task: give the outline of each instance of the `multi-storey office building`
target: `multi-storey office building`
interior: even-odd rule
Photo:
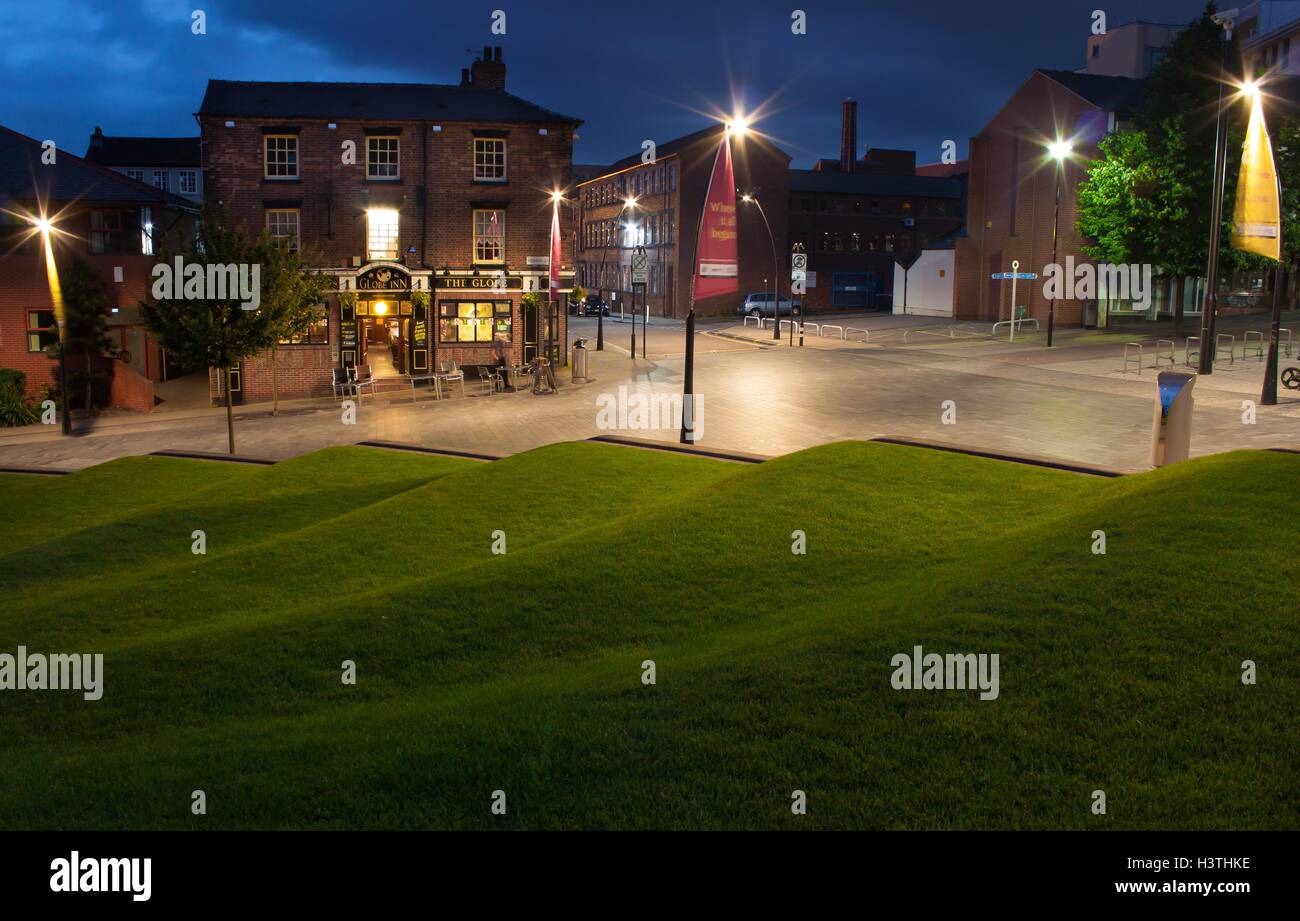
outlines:
[[[617,304],[631,304],[631,255],[642,246],[649,258],[649,272],[645,296],[652,315],[683,318],[689,309],[693,261],[701,211],[725,127],[717,125],[657,146],[650,157],[649,152],[626,157],[578,185],[578,283]],[[737,214],[739,295],[696,300],[696,311],[702,314],[734,314],[746,292],[770,290],[774,271],[773,242],[784,274],[783,290],[788,290],[789,254],[782,250],[786,235],[786,187],[790,156],[752,131],[730,137],[738,201]],[[771,239],[757,207],[739,201],[742,193],[757,197],[771,225]]]
[[[547,292],[553,193],[570,187],[574,131],[581,122],[507,93],[501,48],[487,48],[456,85],[415,84],[210,82],[200,110],[207,199],[231,221],[281,237],[287,246],[300,247],[342,292],[355,292],[355,309],[333,295],[322,309],[321,322],[299,341],[281,344],[278,359],[281,395],[329,394],[333,368],[370,365],[374,374],[424,374],[451,360],[465,366],[494,364],[498,341],[516,363],[532,359],[550,342],[565,342],[565,311],[525,310],[521,302],[525,292]],[[242,401],[268,398],[271,376],[268,356],[245,362],[232,387]],[[565,289],[572,285],[571,245],[566,245],[561,270]],[[413,291],[428,292],[432,317],[412,303]]]

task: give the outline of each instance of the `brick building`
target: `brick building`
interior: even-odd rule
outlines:
[[[1010,271],[1011,260],[1019,260],[1020,270],[1042,274],[1051,260],[1057,165],[1047,152],[1047,144],[1059,138],[1074,140],[1074,154],[1063,165],[1057,260],[1062,265],[1071,257],[1078,263],[1091,262],[1080,250],[1083,242],[1076,232],[1076,192],[1087,161],[1097,156],[1097,146],[1108,132],[1119,130],[1140,102],[1143,80],[1040,69],[1034,72],[970,144],[970,167],[966,231],[957,241],[955,315],[962,319],[994,321],[1010,316],[1010,282],[991,280],[991,274]],[[1040,282],[1018,284],[1017,301],[1045,326],[1049,307]],[[1085,321],[1085,303],[1064,298],[1056,304],[1056,324],[1076,327]]]
[[[921,250],[956,233],[961,228],[964,187],[959,171],[944,169],[941,175],[919,175],[913,151],[872,148],[857,158],[856,100],[843,102],[840,159],[819,159],[812,170],[789,171],[789,224],[784,246],[788,253],[797,242],[807,251],[810,282],[804,302],[807,311],[864,308],[886,308],[890,306],[895,260],[910,262]]]
[[[280,346],[278,359],[281,396],[330,394],[333,368],[370,365],[373,375],[424,374],[450,361],[466,366],[495,364],[495,340],[501,340],[514,363],[530,360],[551,343],[565,343],[565,310],[525,310],[520,302],[527,291],[547,291],[553,191],[570,188],[574,131],[581,122],[507,93],[501,48],[484,48],[482,57],[463,72],[459,85],[416,84],[209,82],[199,114],[207,199],[231,221],[258,232],[264,227],[302,251],[357,303],[352,308],[332,294],[317,326],[299,341]],[[270,397],[270,359],[266,356],[245,362],[232,387],[238,402]],[[564,288],[572,286],[572,243],[566,240],[562,270]],[[412,291],[428,292],[432,317],[412,303]],[[221,399],[213,373],[213,398]]]
[[[631,257],[635,247],[644,246],[650,261],[646,297],[652,315],[682,318],[688,313],[693,262],[701,210],[725,126],[717,125],[657,146],[652,162],[643,162],[641,153],[622,159],[578,185],[578,282],[593,294],[599,293],[616,304],[631,304]],[[737,200],[739,294],[696,300],[697,314],[735,314],[746,292],[770,290],[773,271],[772,243],[774,238],[786,287],[789,273],[788,253],[780,250],[786,237],[786,191],[790,156],[753,132],[731,137],[734,174],[739,193],[755,194],[765,211],[774,237],[770,237],[757,208]],[[636,204],[624,210],[629,198]]]
[[[107,136],[98,125],[91,136],[85,156],[88,161],[107,167],[130,178],[162,190],[175,193],[197,204],[202,202],[203,192],[200,137],[163,137]]]
[[[110,305],[109,328],[117,361],[106,366],[112,390],[95,398],[102,406],[130,391],[129,406],[146,411],[153,406],[151,381],[166,379],[166,357],[138,319],[138,305],[147,295],[155,252],[164,246],[176,246],[193,228],[193,209],[188,201],[62,151],[44,151],[41,142],[0,126],[0,366],[25,371],[27,391],[32,397],[57,383],[57,364],[45,351],[59,340],[42,236],[34,221],[44,214],[52,224],[49,235],[57,273],[63,273],[74,255],[105,279]]]

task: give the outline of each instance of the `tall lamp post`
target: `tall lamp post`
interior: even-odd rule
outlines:
[[[747,193],[742,195],[743,202],[755,205],[763,221],[768,233],[772,251],[774,267],[773,275],[774,313],[773,340],[780,341],[779,324],[779,261],[771,228],[761,203],[756,196]]]
[[[1072,142],[1058,140],[1048,145],[1049,154],[1055,163],[1055,202],[1052,241],[1052,264],[1057,265],[1060,209],[1064,166],[1073,149]],[[1046,344],[1049,349],[1054,346],[1054,324],[1056,296],[1049,298],[1049,307]],[[1015,305],[1012,305],[1013,325],[1014,321]]]
[[[1209,375],[1213,370],[1215,327],[1217,307],[1218,257],[1221,237],[1224,190],[1226,179],[1227,143],[1226,107],[1224,97],[1228,56],[1231,46],[1232,30],[1225,26],[1221,51],[1219,89],[1216,114],[1216,137],[1211,209],[1209,250],[1207,258],[1206,287],[1202,308],[1201,334],[1197,373]]]

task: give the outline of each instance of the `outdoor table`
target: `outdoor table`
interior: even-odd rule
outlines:
[[[416,402],[417,391],[416,388],[417,383],[424,382],[426,383],[432,381],[434,387],[435,399],[441,399],[441,383],[439,373],[428,374],[408,377],[411,386],[412,398],[412,403]]]

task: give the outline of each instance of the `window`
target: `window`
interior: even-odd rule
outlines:
[[[396,209],[373,209],[368,212],[368,259],[373,260],[389,259],[394,260],[398,257],[399,213]]]
[[[50,310],[28,310],[26,314],[27,352],[42,352],[49,346],[58,343],[58,334],[54,312]]]
[[[395,180],[400,178],[399,157],[400,139],[395,136],[369,136],[367,140],[367,179],[377,180]]]
[[[265,177],[269,179],[297,179],[299,174],[298,169],[298,138],[294,135],[267,135],[264,140],[265,146]]]
[[[285,243],[291,251],[298,251],[300,242],[300,211],[296,209],[267,209],[266,214],[266,226],[271,236],[279,242]]]
[[[474,210],[473,215],[473,261],[477,263],[504,263],[504,211],[495,210]]]
[[[284,345],[297,344],[327,344],[329,340],[329,330],[328,315],[323,304],[315,321],[301,334],[280,340],[280,344]]]
[[[179,192],[182,194],[197,194],[198,189],[197,182],[197,172],[193,170],[183,170],[179,172]]]
[[[125,241],[122,232],[122,215],[120,211],[111,211],[97,210],[91,212],[91,231],[89,241],[89,253],[97,254],[124,252]]]
[[[446,344],[489,343],[496,339],[510,341],[512,322],[512,309],[510,301],[488,302],[446,301],[440,303],[439,342]]]
[[[152,221],[152,208],[145,207],[141,209],[140,214],[141,248],[142,255],[154,255],[153,236],[154,229]]]
[[[128,178],[138,182],[143,182],[144,174],[142,169],[129,169],[125,171]]]
[[[486,182],[504,182],[506,178],[506,141],[502,138],[474,138],[474,180]]]
[[[670,191],[676,192],[677,188],[677,165],[675,162],[669,165],[669,183]]]

